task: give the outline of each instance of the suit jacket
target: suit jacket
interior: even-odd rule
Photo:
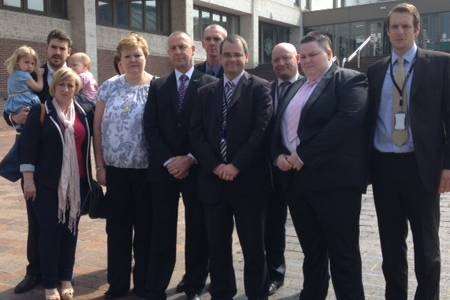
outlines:
[[[35,169],[34,174],[35,182],[51,188],[57,188],[59,183],[63,157],[63,140],[62,129],[55,109],[51,101],[47,101],[44,105],[46,112],[43,124],[41,124],[40,117],[42,108],[40,104],[33,106],[27,119],[19,141],[20,145],[19,150],[20,164],[34,165]],[[87,178],[90,185],[92,177],[91,168],[90,150],[92,131],[93,111],[90,110],[91,106],[85,106],[75,101],[76,114],[80,117],[86,131],[86,138],[83,147],[83,153],[85,160]]]
[[[189,126],[192,109],[197,100],[198,102],[197,89],[218,79],[195,70],[193,71],[185,96],[183,109],[180,114],[177,111],[178,93],[175,72],[165,77],[153,80],[150,85],[147,102],[145,107],[143,119],[145,137],[149,148],[149,152],[150,164],[149,168],[151,180],[159,180],[162,178],[173,178],[167,171],[163,164],[172,157],[180,155],[186,155],[192,152],[191,143],[189,137]]]
[[[206,73],[206,61],[195,65],[195,69],[203,73]],[[223,67],[221,67],[219,71],[219,72],[216,77],[220,79],[223,78],[223,72],[224,74]]]
[[[41,92],[37,93],[38,96],[41,102],[42,103],[43,103],[50,99],[51,100],[52,98],[49,92],[49,86],[47,80],[48,71],[48,67],[46,63],[41,66],[44,70],[43,77],[43,88]],[[10,115],[5,112],[4,111],[3,116],[5,120],[9,126],[13,126],[10,119]],[[32,76],[35,81],[37,77],[38,76],[34,73],[33,72]]]
[[[233,182],[229,183],[220,180],[212,172],[219,164],[223,163],[220,153],[220,145],[222,122],[222,104],[224,96],[224,79],[220,80],[202,87],[199,91],[199,99],[195,106],[191,122],[190,134],[194,153],[200,164],[200,197],[206,201],[212,201],[211,195],[217,195],[223,185],[233,186],[236,192],[255,194],[263,191],[268,185],[269,176],[264,145],[264,139],[272,114],[272,104],[268,82],[263,79],[245,72],[235,89],[228,112],[227,127],[227,153],[230,161],[240,172]]]
[[[438,188],[442,169],[450,169],[450,55],[445,53],[419,49],[414,67],[414,72],[412,80],[409,104],[410,123],[414,144],[414,150],[421,179],[427,189],[431,192],[436,193]],[[379,61],[368,69],[370,110],[369,108],[370,150],[374,151],[373,142],[380,103],[382,89],[385,76],[389,63],[389,56]]]
[[[300,142],[296,150],[305,165],[299,172],[283,173],[304,190],[319,190],[345,187],[352,188],[364,189],[367,181],[367,138],[366,119],[368,103],[367,98],[367,80],[365,75],[355,71],[338,67],[333,64],[319,83],[303,107],[297,132]],[[281,154],[290,154],[282,142],[281,122],[285,111],[296,91],[291,89],[279,107],[275,122],[271,148],[273,162]],[[299,86],[306,82],[306,78],[301,78]]]

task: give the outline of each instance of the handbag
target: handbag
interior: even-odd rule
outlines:
[[[19,154],[19,140],[20,134],[17,134],[15,141],[12,147],[5,156],[0,162],[0,175],[6,179],[12,182],[17,182],[22,176],[20,171]]]
[[[110,209],[108,201],[108,193],[104,194],[102,187],[93,179],[90,184],[90,188],[87,193],[86,196],[83,207],[81,210],[81,215],[88,214],[91,219],[103,218],[104,219],[108,218]]]

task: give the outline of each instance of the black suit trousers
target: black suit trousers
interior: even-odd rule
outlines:
[[[156,182],[152,190],[152,204],[153,210],[152,223],[152,244],[149,267],[149,275],[147,285],[150,299],[166,299],[165,291],[170,281],[175,266],[176,258],[177,232],[178,208],[180,194],[182,195],[185,211],[185,268],[186,272],[184,278],[186,284],[185,293],[200,293],[204,287],[208,271],[208,250],[203,208],[197,196],[197,187],[195,174],[191,174],[185,179],[180,181],[169,178]]]
[[[359,245],[359,220],[361,205],[361,193],[358,189],[346,188],[316,191],[287,191],[291,196],[288,203],[292,219],[305,257],[303,265],[304,278],[303,289],[300,294],[299,300],[325,300],[328,291],[329,277],[329,266],[337,300],[364,300],[361,259]]]
[[[412,233],[414,245],[415,272],[418,284],[414,300],[428,300],[439,299],[440,263],[439,237],[438,233],[440,216],[439,196],[437,192],[433,193],[427,191],[420,178],[414,154],[383,154],[375,151],[373,158],[372,180],[374,197],[378,220],[383,259],[382,267],[386,282],[386,288],[385,295],[387,300],[407,300],[408,275],[406,238],[408,233],[408,220]]]
[[[268,206],[266,215],[265,238],[265,243],[268,272],[270,281],[284,282],[284,280],[286,269],[284,253],[285,252],[286,234],[285,226],[287,217],[287,204],[284,198],[282,196],[280,184],[277,184],[277,178],[274,178],[275,182],[268,201]]]
[[[220,195],[210,195],[219,198],[217,202],[205,204],[205,211],[208,241],[210,252],[210,272],[211,280],[210,293],[213,300],[230,300],[236,293],[236,285],[232,254],[232,235],[235,221],[237,231],[244,257],[244,279],[245,293],[249,299],[267,299],[267,268],[264,247],[264,236],[266,201],[263,197],[254,200],[254,195],[241,193],[233,189],[233,183],[224,183]]]
[[[28,222],[27,248],[27,254],[28,264],[26,270],[26,272],[28,275],[40,277],[41,275],[40,267],[39,248],[39,227],[37,217],[35,213],[32,208],[32,201],[26,201],[27,216]]]
[[[151,202],[149,190],[149,184],[146,178],[147,169],[129,169],[112,167],[108,166],[106,170],[107,184],[107,188],[111,203],[111,213],[109,217],[106,221],[107,241],[108,274],[108,282],[112,291],[119,292],[129,291],[132,262],[132,250],[134,253],[134,263],[133,278],[134,288],[136,292],[143,292],[145,288],[150,247],[151,217]]]

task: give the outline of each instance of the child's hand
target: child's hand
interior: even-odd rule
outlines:
[[[44,72],[45,72],[44,68],[38,68],[36,72],[38,76],[43,76]]]

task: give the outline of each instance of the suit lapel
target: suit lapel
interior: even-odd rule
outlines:
[[[167,78],[167,85],[168,85],[170,90],[169,93],[170,93],[169,96],[172,107],[174,109],[174,113],[178,111],[178,91],[176,79],[175,72],[171,72],[173,73]]]
[[[301,115],[301,119],[303,119],[305,115],[313,104],[314,104],[323,92],[329,83],[333,76],[337,68],[337,67],[334,63],[330,68],[325,74],[321,80],[317,85],[312,93],[306,102],[305,105],[302,110]]]
[[[185,96],[184,103],[184,109],[185,111],[187,107],[190,106],[193,100],[192,98],[192,94],[197,90],[198,86],[198,80],[199,82],[201,75],[202,77],[202,72],[198,71],[194,69],[194,71],[189,81],[189,82]],[[178,93],[177,96],[178,98]]]
[[[233,94],[229,109],[230,109],[238,102],[241,97],[242,93],[245,92],[246,86],[248,85],[250,76],[247,72],[244,72],[244,73],[238,83]]]
[[[426,58],[422,49],[418,48],[417,51],[417,56],[416,61],[414,65],[413,76],[412,80],[411,89],[410,102],[413,98],[416,93],[422,82],[424,82],[423,77],[423,76],[427,76],[426,71]]]
[[[373,92],[374,97],[373,101],[375,101],[374,106],[374,111],[377,115],[378,113],[379,107],[381,99],[381,95],[385,77],[389,66],[390,58],[391,57],[386,57],[383,62],[379,65],[377,70],[374,70],[374,77],[372,81],[371,79],[371,83],[373,86]]]

